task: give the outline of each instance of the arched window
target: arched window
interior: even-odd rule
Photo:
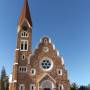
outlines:
[[[30,90],[35,90],[35,84],[31,84],[30,86]]]
[[[62,76],[63,72],[62,74],[62,69],[57,69],[57,74],[61,76]]]
[[[58,90],[64,90],[64,86],[61,84],[59,84]]]
[[[25,88],[24,84],[20,84],[19,86],[19,90],[25,90]]]
[[[21,40],[21,45],[20,49],[21,51],[25,51],[28,50],[28,41],[26,40]]]
[[[25,31],[24,30],[21,34],[21,37],[28,37],[28,33]]]
[[[21,58],[21,60],[25,60],[25,55],[22,55]]]
[[[22,73],[26,73],[27,71],[27,67],[25,66],[19,66],[19,72]]]
[[[36,69],[32,68],[30,72],[32,74],[30,75],[35,75],[36,73]]]
[[[46,90],[44,89],[50,90],[54,90],[55,88],[55,86],[53,82],[49,80],[43,80],[40,84],[40,90]]]

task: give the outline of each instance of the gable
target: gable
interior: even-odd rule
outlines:
[[[54,64],[58,65],[59,64],[61,66],[64,64],[62,56],[59,55],[59,51],[55,48],[55,46],[51,41],[51,39],[47,37],[43,37],[40,41],[40,44],[39,42],[38,46],[33,53],[29,58],[29,61],[31,65],[35,65],[36,63],[35,62],[39,63],[44,57],[50,58],[53,62]]]
[[[48,80],[48,79],[54,82],[55,83],[57,82],[53,79],[55,78],[53,78],[48,74],[46,73],[44,74],[39,78],[38,78],[37,82],[39,82],[39,83],[43,81],[45,80],[43,79]]]

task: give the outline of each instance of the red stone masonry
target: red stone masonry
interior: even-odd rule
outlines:
[[[25,0],[24,3],[24,5],[19,19],[18,24],[17,41],[15,52],[13,68],[13,71],[11,77],[10,75],[9,90],[70,90],[70,83],[69,83],[67,70],[65,69],[63,57],[60,55],[58,50],[56,49],[54,44],[52,43],[51,39],[47,37],[43,37],[38,44],[37,48],[36,49],[32,51],[32,22],[31,18],[28,4],[28,0]]]

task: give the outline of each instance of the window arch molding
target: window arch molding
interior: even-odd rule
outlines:
[[[22,31],[21,33],[21,37],[28,37],[28,33],[26,31]]]
[[[20,84],[19,86],[19,90],[25,90],[25,85],[24,84]]]
[[[21,40],[20,49],[20,51],[27,51],[28,49],[28,40]]]
[[[59,84],[58,89],[59,90],[64,90],[64,88],[63,84]]]

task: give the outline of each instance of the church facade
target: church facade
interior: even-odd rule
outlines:
[[[11,77],[10,75],[9,86],[9,90],[70,90],[70,84],[68,79],[67,70],[65,69],[63,57],[59,55],[59,53],[57,49],[56,49],[54,44],[52,43],[51,39],[47,37],[43,37],[40,41],[37,48],[32,52],[32,22],[31,18],[30,13],[28,2],[28,0],[24,0],[24,5],[22,9],[21,14],[19,18],[18,24],[17,37],[17,42],[16,46],[14,59],[13,70]]]

